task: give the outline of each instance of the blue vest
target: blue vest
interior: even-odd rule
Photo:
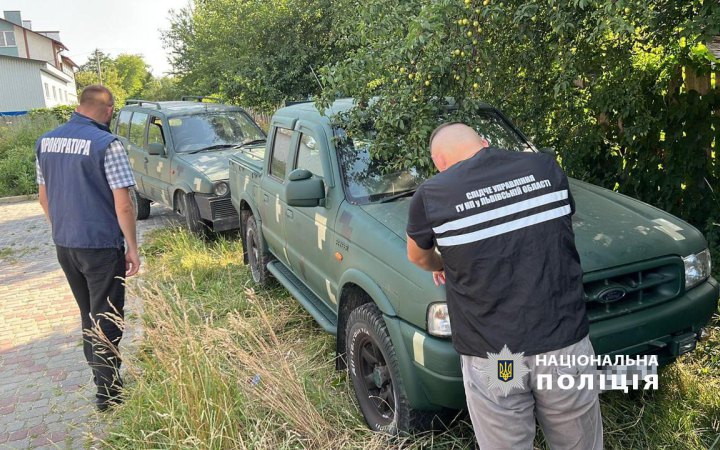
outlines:
[[[112,191],[107,182],[104,164],[105,154],[108,147],[116,138],[110,131],[108,127],[76,112],[68,122],[40,137],[36,144],[36,153],[45,183],[52,226],[53,239],[56,245],[69,248],[120,248],[125,242],[117,219]]]

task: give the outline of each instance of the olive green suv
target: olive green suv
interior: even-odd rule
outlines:
[[[219,231],[239,228],[239,218],[231,202],[228,180],[228,157],[243,146],[266,142],[265,133],[241,107],[198,101],[186,101],[184,96],[182,101],[157,102],[142,100],[128,100],[118,115],[113,130],[125,146],[136,181],[133,196],[138,220],[146,219],[150,213],[150,203],[155,202],[170,207],[183,217],[191,231],[198,233],[208,230]]]

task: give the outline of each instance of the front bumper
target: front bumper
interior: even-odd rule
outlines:
[[[717,310],[720,293],[718,282],[712,278],[677,298],[654,307],[590,324],[590,337],[597,355],[627,355],[656,354],[661,365],[672,362],[677,356],[695,347],[687,345],[692,333],[696,336]],[[450,340],[433,337],[423,330],[396,317],[383,316],[395,346],[410,406],[418,409],[435,410],[440,408],[463,409],[466,404],[459,356],[455,351]]]
[[[240,228],[240,221],[238,213],[232,204],[231,198],[229,194],[222,197],[218,197],[213,195],[195,193],[195,199],[197,203],[201,218],[211,227],[213,231],[222,231]]]

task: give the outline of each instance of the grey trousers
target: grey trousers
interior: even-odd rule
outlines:
[[[537,365],[535,356],[527,356],[523,359],[531,372],[525,377],[522,389],[516,388],[507,393],[507,397],[500,389],[488,387],[488,377],[483,369],[489,365],[489,359],[462,355],[463,376],[468,408],[480,450],[493,449],[532,449],[536,430],[536,419],[542,429],[548,444],[554,450],[599,450],[603,448],[602,423],[598,395],[600,390],[576,389],[564,390],[557,388],[557,378],[561,375],[569,375],[576,378],[574,386],[580,386],[579,378],[581,374],[592,374],[597,370],[590,366],[576,366],[570,367]],[[577,343],[561,349],[545,353],[544,355],[582,355],[595,356],[591,342],[587,336]],[[553,389],[538,390],[538,377],[541,373],[552,375]]]

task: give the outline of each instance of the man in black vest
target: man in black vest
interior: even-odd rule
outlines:
[[[108,128],[114,110],[114,100],[110,91],[102,85],[90,85],[82,91],[79,105],[68,122],[42,136],[36,144],[37,176],[40,203],[51,225],[57,256],[80,310],[84,341],[84,354],[92,370],[97,388],[96,407],[102,411],[119,401],[122,382],[119,375],[120,357],[118,346],[122,336],[118,321],[123,319],[124,297],[125,292],[122,278],[136,274],[140,265],[136,235],[135,218],[128,190],[135,182],[124,148]]]
[[[537,419],[552,449],[601,450],[603,443],[598,391],[577,388],[594,374],[594,367],[587,363],[594,354],[588,335],[589,328],[583,297],[582,271],[574,240],[571,217],[575,209],[567,178],[553,157],[543,153],[507,151],[492,147],[471,128],[463,124],[451,123],[437,128],[430,139],[432,158],[440,173],[425,181],[415,193],[410,205],[407,248],[410,261],[433,274],[436,283],[446,283],[447,306],[452,326],[453,345],[461,356],[467,403],[480,449],[532,449]],[[542,364],[562,357],[572,363],[565,366]],[[564,384],[574,381],[572,389],[560,389],[556,382],[562,375]],[[537,385],[541,378],[552,381],[550,390]],[[580,355],[587,361],[585,365],[576,364]]]

